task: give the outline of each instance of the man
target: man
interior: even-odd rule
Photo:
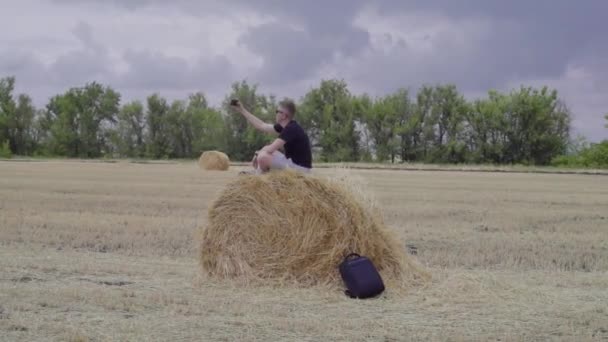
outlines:
[[[246,110],[238,100],[232,100],[231,104],[234,109],[245,117],[249,123],[253,125],[256,129],[262,132],[279,136],[273,142],[256,152],[252,163],[255,170],[253,173],[263,173],[272,170],[289,168],[304,172],[309,172],[312,168],[312,155],[309,138],[303,129],[294,118],[296,111],[296,106],[292,101],[288,100],[282,101],[276,111],[275,121],[274,125],[266,123],[261,120]],[[279,151],[282,147],[285,151],[285,155]]]

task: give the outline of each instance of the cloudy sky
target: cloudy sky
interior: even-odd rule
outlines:
[[[298,98],[322,79],[339,78],[346,80],[353,92],[380,95],[405,87],[414,91],[423,84],[454,83],[469,98],[481,97],[490,89],[508,90],[523,85],[556,87],[573,112],[575,131],[595,141],[608,137],[603,118],[608,109],[608,1],[602,0],[410,0],[363,1],[358,0],[310,1],[230,0],[0,0],[0,76],[17,76],[17,91],[29,93],[38,105],[44,105],[50,96],[94,80],[110,85],[121,92],[124,100],[141,99],[156,91],[171,99],[182,98],[195,91],[204,91],[213,104],[222,99],[233,81],[245,79],[258,84],[263,92]]]

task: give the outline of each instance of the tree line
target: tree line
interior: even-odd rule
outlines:
[[[491,90],[485,98],[467,101],[454,85],[425,85],[413,93],[405,88],[381,97],[352,94],[343,80],[323,80],[297,101],[297,119],[310,135],[314,147],[315,161],[336,162],[368,161],[389,162],[474,163],[548,165],[556,158],[567,154],[571,142],[571,114],[555,89],[524,87],[505,93]],[[57,156],[73,158],[196,158],[204,150],[223,150],[233,160],[246,161],[271,138],[256,131],[240,116],[230,109],[229,100],[236,97],[254,114],[267,121],[272,121],[278,101],[274,95],[262,94],[257,86],[246,81],[235,82],[219,107],[210,106],[203,92],[195,93],[182,100],[169,101],[158,93],[152,94],[145,100],[122,103],[120,94],[110,87],[94,82],[73,88],[51,98],[44,108],[36,108],[27,94],[14,95],[15,77],[0,78],[0,149],[5,155],[38,156]]]

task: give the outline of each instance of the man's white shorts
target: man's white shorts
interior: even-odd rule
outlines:
[[[282,169],[293,169],[298,171],[307,173],[311,172],[311,169],[295,164],[290,158],[286,158],[284,154],[276,150],[273,154],[271,165],[271,169],[281,170]]]

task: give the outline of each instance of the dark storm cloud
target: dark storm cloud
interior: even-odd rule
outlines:
[[[362,1],[349,1],[337,0],[325,2],[321,4],[302,1],[270,1],[244,2],[244,6],[248,6],[263,13],[269,13],[277,18],[275,22],[255,28],[241,37],[240,42],[264,59],[263,67],[253,76],[263,82],[268,82],[271,86],[295,80],[295,81],[309,78],[317,72],[319,67],[330,62],[338,54],[349,56],[357,55],[369,45],[370,41],[368,32],[353,25],[353,19],[358,12]]]
[[[459,20],[487,19],[491,21],[491,33],[478,52],[470,55],[470,63],[477,65],[492,65],[487,71],[492,72],[491,79],[496,79],[498,83],[513,75],[527,77],[539,77],[558,76],[565,68],[568,63],[585,57],[585,55],[598,53],[601,47],[606,47],[606,34],[608,30],[608,24],[605,19],[608,12],[608,2],[600,0],[576,1],[564,0],[514,1],[485,1],[481,0],[453,1],[381,1],[377,7],[381,14],[389,16],[410,11],[435,13]],[[503,64],[501,68],[494,68],[492,64]],[[490,61],[504,61],[504,63],[494,63]],[[603,55],[608,57],[604,48]]]

